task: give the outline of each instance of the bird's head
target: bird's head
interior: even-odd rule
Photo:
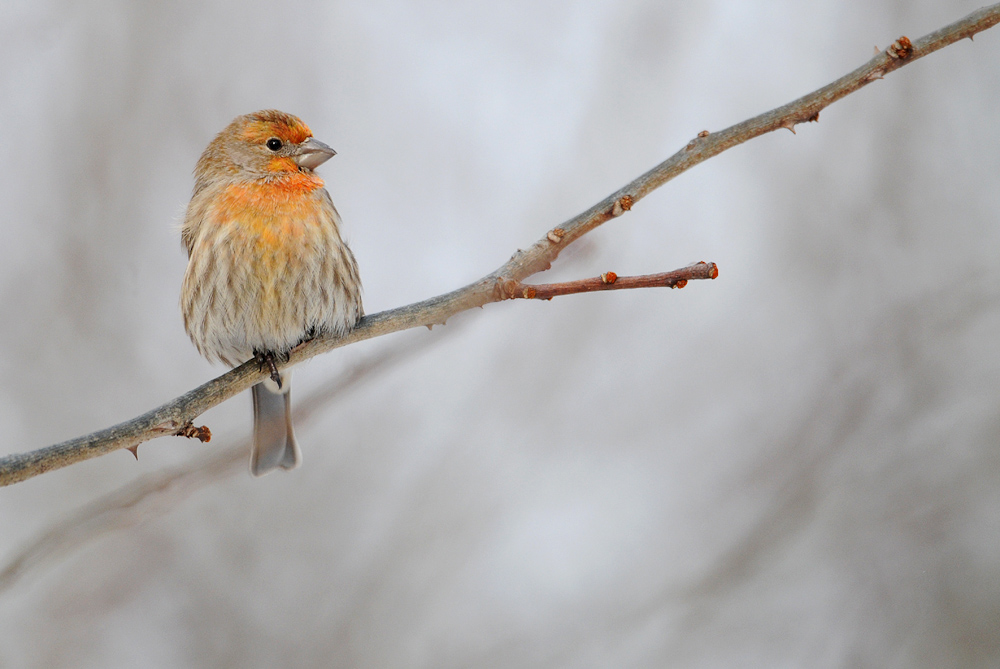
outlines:
[[[196,167],[196,176],[199,181],[211,181],[217,178],[256,179],[282,176],[283,174],[313,170],[334,155],[335,151],[325,144],[313,138],[311,130],[298,117],[276,110],[264,110],[238,117],[215,138],[206,149]]]

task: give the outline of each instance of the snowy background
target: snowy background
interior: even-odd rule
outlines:
[[[298,422],[304,467],[254,481],[244,468],[140,505],[129,520],[35,562],[0,592],[0,667],[352,666],[365,667],[985,667],[1000,664],[1000,91],[1000,31],[994,29],[910,65],[823,111],[821,121],[754,140],[693,169],[573,246],[540,281],[669,270],[699,260],[718,262],[721,277],[676,291],[632,291],[493,305],[448,323],[335,351],[296,369],[296,400],[389,351],[413,349]],[[703,129],[718,130],[807,93],[855,68],[900,35],[919,37],[975,10],[978,1],[671,2],[656,0],[476,3],[76,3],[63,0],[0,5],[0,236],[0,454],[34,449],[129,419],[225,371],[202,361],[184,334],[177,304],[185,261],[177,230],[203,146],[236,115],[271,106],[299,115],[338,155],[321,169],[362,269],[368,313],[422,299],[468,283],[674,152]],[[76,465],[0,491],[0,570],[41,533],[94,499],[247,440],[250,398],[242,396],[204,414],[213,442],[165,439]]]

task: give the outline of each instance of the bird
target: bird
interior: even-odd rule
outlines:
[[[271,109],[238,116],[207,145],[194,169],[195,185],[181,228],[181,241],[189,257],[182,284],[180,302],[185,330],[202,357],[234,367],[252,358],[271,374],[252,388],[254,430],[249,471],[257,477],[276,469],[293,469],[301,465],[301,452],[295,437],[290,415],[290,371],[277,369],[297,344],[323,334],[343,335],[351,330],[364,315],[360,278],[356,259],[341,234],[342,222],[322,179],[314,171],[337,152],[313,137],[311,129],[294,115]]]

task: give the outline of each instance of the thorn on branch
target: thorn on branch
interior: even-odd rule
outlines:
[[[133,454],[137,462],[138,458],[138,452],[137,454],[139,444],[135,445],[130,447],[125,448],[129,451]]]
[[[188,438],[193,438],[197,439],[203,443],[208,443],[211,439],[211,430],[206,426],[194,426],[192,422],[190,420],[174,433],[175,436],[180,436]]]
[[[911,57],[913,53],[913,47],[909,38],[905,36],[901,36],[887,48],[887,54],[894,59],[905,60]]]

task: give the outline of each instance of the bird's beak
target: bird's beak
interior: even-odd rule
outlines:
[[[313,138],[309,138],[299,145],[293,159],[300,167],[311,169],[315,169],[337,153],[334,150],[325,144]]]

